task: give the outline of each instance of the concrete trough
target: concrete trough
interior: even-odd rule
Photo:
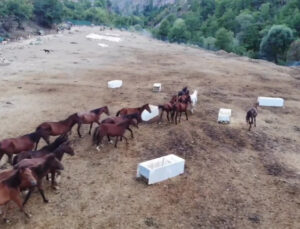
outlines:
[[[158,158],[140,163],[138,166],[137,171],[137,177],[141,177],[141,176],[147,179],[148,180],[148,184],[152,184],[160,182],[179,175],[184,173],[184,170],[185,160],[173,154],[169,154],[169,155]]]
[[[220,108],[218,115],[218,122],[221,123],[230,123],[231,119],[231,109]]]
[[[153,92],[160,92],[162,87],[161,88],[161,83],[154,83],[153,86]]]
[[[146,122],[150,121],[158,116],[159,116],[159,111],[158,106],[153,105],[149,104],[149,108],[150,106],[151,113],[150,113],[146,110],[143,111],[141,115],[141,119]]]
[[[123,80],[111,80],[113,81],[108,81],[108,88],[118,88],[122,87],[123,82],[121,81]]]
[[[257,101],[258,101],[259,106],[277,107],[283,107],[284,105],[284,99],[280,98],[270,97],[258,97]]]

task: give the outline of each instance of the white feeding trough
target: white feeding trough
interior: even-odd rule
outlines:
[[[119,37],[108,36],[95,34],[93,33],[89,34],[85,37],[88,39],[104,40],[105,40],[113,42],[120,42],[121,40],[121,38]]]
[[[114,81],[109,81],[108,84],[108,88],[120,88],[121,87],[123,83],[122,80],[112,80]]]
[[[231,117],[231,109],[227,109],[221,108],[219,111],[218,118],[218,122],[221,123],[230,123]]]
[[[148,179],[148,184],[152,184],[163,181],[181,174],[185,172],[184,171],[185,160],[173,154],[172,154],[165,156],[155,159],[139,163],[137,170],[137,177],[141,177],[142,176]]]
[[[259,106],[264,106],[279,107],[283,107],[284,105],[284,99],[280,98],[266,97],[258,97],[258,100],[257,100],[259,104]]]
[[[153,92],[160,92],[161,90],[161,83],[154,83],[153,86]]]
[[[158,116],[159,115],[159,111],[158,106],[152,105],[150,103],[149,108],[150,106],[151,113],[150,113],[146,110],[143,111],[141,115],[141,119],[144,121],[148,121]]]

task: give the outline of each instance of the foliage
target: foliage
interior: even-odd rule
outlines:
[[[228,52],[231,52],[233,48],[233,38],[234,40],[233,32],[229,31],[224,28],[220,28],[216,33],[216,46],[220,49],[222,49]]]
[[[293,40],[294,39],[292,30],[288,27],[284,25],[273,25],[268,32],[263,38],[260,45],[260,50],[263,56],[270,60],[274,60],[276,64],[277,62],[278,64],[278,57],[281,57],[284,61],[285,59],[286,52]]]

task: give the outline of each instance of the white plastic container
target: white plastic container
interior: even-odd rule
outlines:
[[[108,88],[120,88],[121,87],[123,83],[122,80],[112,80],[114,81],[109,81],[108,84]]]
[[[160,92],[161,90],[161,83],[154,83],[153,86],[153,92]]]
[[[155,159],[143,162],[138,165],[137,172],[137,177],[141,177],[142,176],[148,179],[148,184],[152,184],[160,182],[179,175],[185,172],[184,171],[185,160],[173,154],[168,154],[170,155],[165,156]]]
[[[150,103],[149,108],[150,106],[151,113],[150,113],[146,110],[143,111],[141,115],[141,119],[144,121],[148,121],[158,116],[159,115],[159,111],[158,106],[152,105]]]
[[[231,109],[220,108],[218,116],[218,122],[221,123],[230,123],[231,117]]]
[[[284,99],[280,98],[266,97],[258,97],[258,100],[257,100],[259,104],[259,106],[263,106],[278,107],[283,107],[284,105]]]

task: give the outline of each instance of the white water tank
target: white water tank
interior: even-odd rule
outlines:
[[[120,88],[121,87],[123,83],[122,80],[111,80],[113,81],[109,81],[108,84],[108,88]]]
[[[278,107],[283,107],[284,105],[284,99],[280,98],[268,97],[258,97],[258,100],[257,100],[259,104],[259,106],[263,106]]]

